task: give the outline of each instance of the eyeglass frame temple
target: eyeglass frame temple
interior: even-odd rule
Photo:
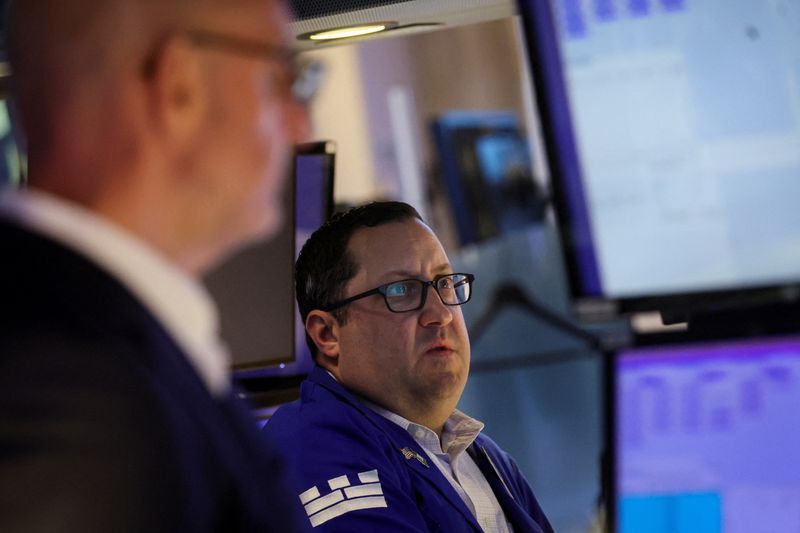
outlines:
[[[283,46],[252,41],[248,39],[225,35],[211,31],[194,29],[185,31],[187,36],[199,45],[214,46],[235,50],[245,55],[263,58],[275,58],[292,64],[293,78],[291,89],[293,97],[304,104],[310,101],[320,85],[319,81],[309,81],[322,76],[322,66],[321,62],[314,60],[303,62],[298,61],[299,53]],[[310,84],[314,85],[312,90],[305,88]]]
[[[187,36],[195,42],[201,45],[209,45],[238,50],[241,54],[263,57],[279,57],[285,60],[292,61],[297,57],[298,53],[284,46],[260,42],[244,38],[228,35],[206,30],[193,29],[185,31]]]

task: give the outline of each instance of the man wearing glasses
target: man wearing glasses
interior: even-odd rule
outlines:
[[[181,532],[296,531],[295,524],[308,528],[300,506],[283,488],[280,462],[230,389],[227,354],[218,337],[216,309],[198,281],[202,274],[243,244],[275,233],[280,219],[279,199],[292,146],[306,139],[308,83],[290,59],[287,9],[280,0],[12,0],[6,31],[15,95],[27,143],[28,177],[26,188],[0,192],[0,503],[0,532]]]
[[[455,409],[466,382],[469,368],[470,344],[460,306],[470,301],[473,277],[470,273],[454,273],[439,240],[411,206],[397,202],[380,202],[356,208],[335,217],[315,232],[303,247],[296,265],[297,298],[316,366],[302,386],[300,400],[279,409],[264,428],[286,455],[297,494],[313,527],[326,532],[383,531],[424,532],[548,532],[552,531],[530,488],[512,459],[480,431],[484,425]]]

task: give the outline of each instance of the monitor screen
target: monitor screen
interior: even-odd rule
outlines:
[[[546,201],[533,176],[528,143],[522,131],[519,120],[514,112],[499,110],[470,110],[445,112],[433,121],[432,128],[439,161],[440,172],[447,192],[458,232],[460,244],[466,245],[493,238],[535,223],[542,218]]]
[[[311,234],[325,222],[333,212],[333,185],[335,144],[331,142],[306,144],[299,148],[295,161],[295,234],[294,260]],[[284,364],[261,374],[267,376],[271,375],[286,376],[300,373],[305,374],[309,372],[314,364],[306,341],[305,328],[294,299],[295,332],[294,337],[294,364]]]
[[[326,220],[332,210],[333,194],[334,144],[330,142],[302,144],[296,148],[292,176],[285,188],[283,202],[283,224],[278,234],[268,241],[259,243],[239,253],[206,277],[205,281],[219,309],[221,334],[231,353],[234,370],[241,376],[283,376],[307,372],[311,366],[311,357],[305,342],[304,329],[295,304],[293,269],[296,255],[309,235]]]
[[[625,300],[796,284],[800,278],[800,175],[800,8],[798,2],[737,0],[520,0],[553,182],[575,296]]]
[[[681,344],[629,349],[617,354],[614,366],[615,425],[613,438],[617,532],[623,533],[739,533],[800,531],[800,461],[796,458],[800,445],[800,337]]]
[[[18,187],[24,184],[26,176],[26,166],[27,162],[22,143],[22,136],[10,101],[2,97],[4,88],[8,81],[0,72],[0,187],[7,186]],[[0,62],[0,71],[2,70],[2,62]]]

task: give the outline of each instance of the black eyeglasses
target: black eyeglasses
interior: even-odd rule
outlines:
[[[356,300],[376,294],[381,294],[389,310],[396,313],[408,312],[420,309],[424,306],[428,292],[427,286],[433,287],[443,304],[451,306],[463,305],[470,300],[472,283],[475,278],[473,274],[459,273],[438,276],[429,282],[417,279],[407,279],[389,283],[353,296],[335,303],[322,309],[324,311],[331,311],[344,306]]]
[[[230,36],[204,30],[191,30],[186,32],[189,38],[196,44],[200,46],[214,47],[227,50],[231,52],[271,60],[277,60],[287,65],[292,77],[290,90],[293,98],[301,104],[308,104],[319,88],[323,72],[323,68],[320,62],[311,60],[303,61],[298,60],[298,54],[287,47],[260,42],[244,38]]]

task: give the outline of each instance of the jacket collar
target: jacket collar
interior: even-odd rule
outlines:
[[[324,369],[317,364],[308,376],[308,380],[311,384],[323,387],[361,413],[382,432],[386,434],[397,449],[398,456],[403,457],[406,465],[415,475],[431,485],[454,507],[460,512],[477,533],[482,531],[476,519],[447,480],[435,465],[431,464],[422,448],[408,432],[393,422],[374,412],[361,402],[357,397],[334,378]],[[301,391],[301,396],[306,400],[312,389],[304,384]]]
[[[488,482],[503,510],[507,519],[512,525],[515,531],[524,531],[532,533],[543,533],[542,527],[533,519],[517,500],[521,495],[515,495],[497,467],[485,445],[480,437],[473,444],[468,447],[467,452],[472,458]]]

